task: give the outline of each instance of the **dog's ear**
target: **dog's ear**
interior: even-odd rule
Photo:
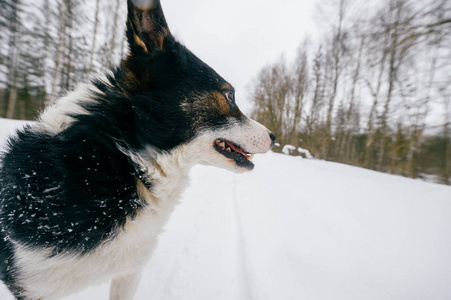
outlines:
[[[132,54],[145,53],[151,54],[153,51],[163,50],[165,46],[165,41],[171,34],[164,16],[159,0],[128,0],[128,1],[127,37]]]

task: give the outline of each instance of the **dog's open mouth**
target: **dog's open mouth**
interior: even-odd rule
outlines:
[[[252,162],[254,154],[248,153],[238,146],[228,141],[224,140],[217,139],[214,144],[214,148],[221,154],[227,158],[235,161],[238,166],[251,170],[254,168],[254,164]]]

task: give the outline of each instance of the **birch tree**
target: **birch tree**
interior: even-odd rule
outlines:
[[[114,51],[116,47],[116,39],[118,28],[119,16],[119,12],[121,1],[122,0],[116,0],[116,4],[114,10],[114,12],[113,25],[111,30],[112,36],[109,43],[107,50],[107,63],[108,65],[112,65],[113,61]]]
[[[58,33],[57,42],[58,40],[55,56],[55,64],[50,92],[46,101],[47,105],[54,101],[58,95],[58,85],[60,80],[61,74],[63,57],[64,53],[66,36],[66,20],[68,11],[67,2],[69,0],[61,0],[58,4],[59,19],[58,20]]]
[[[99,24],[99,16],[100,0],[96,0],[96,4],[94,20],[93,29],[93,34],[92,38],[90,55],[89,72],[92,73],[94,65],[94,60],[96,47],[97,41],[97,35]]]
[[[5,2],[6,8],[10,12],[6,19],[7,23],[7,30],[9,34],[8,39],[8,48],[6,60],[6,67],[8,71],[7,77],[7,103],[6,118],[13,118],[16,109],[18,89],[18,76],[19,58],[20,54],[19,49],[20,20],[19,13],[19,7],[20,3],[19,0],[10,0],[10,2]]]

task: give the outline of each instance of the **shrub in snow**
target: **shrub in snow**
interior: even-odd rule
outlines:
[[[296,147],[292,145],[284,145],[282,149],[282,153],[286,155],[296,156],[300,156],[304,158],[313,159],[313,157],[311,153],[306,149],[300,147],[296,149]]]
[[[293,154],[296,150],[296,147],[295,147],[291,145],[288,144],[283,147],[282,152],[283,153],[287,155],[295,155]]]
[[[303,157],[308,159],[312,159],[314,158],[311,154],[307,149],[302,149],[304,148],[299,147],[297,150],[299,154]]]
[[[296,156],[300,156],[304,158],[311,159],[313,159],[313,157],[309,151],[300,147],[298,148],[295,147],[295,146],[287,144],[283,147],[282,152],[283,153],[287,155]]]

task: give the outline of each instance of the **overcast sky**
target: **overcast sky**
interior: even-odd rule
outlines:
[[[189,0],[185,1],[173,0],[161,0],[162,5],[170,28],[174,35],[200,58],[212,67],[235,87],[237,95],[237,101],[243,111],[248,112],[250,104],[247,98],[247,87],[251,81],[264,66],[278,59],[283,54],[288,58],[294,57],[297,49],[304,38],[305,33],[317,30],[313,20],[314,5],[315,1],[275,0]]]

